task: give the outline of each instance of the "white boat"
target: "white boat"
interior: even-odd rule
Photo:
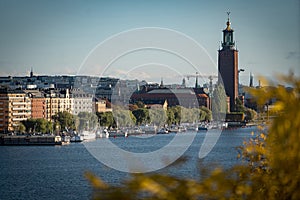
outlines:
[[[169,132],[167,129],[163,128],[161,129],[156,133],[159,134],[168,134]]]
[[[82,136],[78,135],[75,135],[71,137],[70,142],[82,142],[83,140]]]
[[[145,134],[145,132],[139,127],[133,127],[135,128],[130,128],[127,130],[125,131],[128,133],[128,137],[130,135],[138,135]]]
[[[175,125],[172,125],[169,129],[169,133],[176,133],[185,132],[186,130],[184,127]]]
[[[80,135],[81,137],[82,135],[82,139],[85,140],[91,140],[96,139],[96,133],[91,131],[82,131]]]
[[[157,127],[155,126],[150,125],[146,125],[144,126],[140,126],[139,129],[140,127],[142,131],[146,134],[156,134],[157,130]]]
[[[186,130],[189,131],[198,131],[198,126],[196,125],[188,125],[190,126],[186,126]]]
[[[110,135],[108,131],[106,129],[104,130],[105,138],[109,138]]]

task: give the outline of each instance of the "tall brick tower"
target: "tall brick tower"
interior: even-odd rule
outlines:
[[[230,27],[231,22],[230,24],[229,16],[230,12],[227,12],[228,16],[228,19],[226,24],[227,26],[223,31],[223,38],[222,47],[218,52],[218,61],[219,81],[220,83],[222,79],[224,85],[226,94],[230,99],[230,112],[234,111],[235,104],[235,100],[238,96],[238,51],[235,47],[235,43],[233,39],[233,34],[234,30]]]

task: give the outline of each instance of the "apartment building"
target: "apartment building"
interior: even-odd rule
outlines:
[[[47,115],[46,104],[46,100],[45,96],[43,92],[39,90],[24,90],[25,93],[27,93],[31,101],[31,118],[35,119],[40,118],[45,118],[45,120]]]
[[[77,115],[81,112],[93,112],[93,104],[92,99],[93,101],[93,95],[90,94],[83,91],[79,89],[73,89],[71,92],[71,93],[73,104],[71,111],[71,114]]]
[[[11,132],[17,130],[17,128],[20,122],[26,120],[31,117],[31,101],[27,94],[22,90],[18,90],[0,89],[0,132]]]

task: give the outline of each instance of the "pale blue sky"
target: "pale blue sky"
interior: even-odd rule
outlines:
[[[292,68],[296,74],[300,75],[300,0],[281,1],[277,0],[263,1],[259,0],[247,1],[236,0],[218,1],[179,1],[175,0],[127,1],[62,1],[56,0],[52,1],[14,0],[0,0],[0,75],[26,75],[32,66],[36,74],[47,74],[51,75],[58,74],[76,74],[85,57],[96,45],[112,35],[130,29],[144,27],[159,27],[171,29],[181,32],[193,38],[204,47],[217,64],[217,52],[222,35],[222,31],[225,27],[226,19],[226,11],[230,10],[232,27],[235,31],[235,38],[239,52],[239,66],[246,70],[241,76],[241,82],[245,84],[249,83],[249,73],[271,76],[276,72],[283,73]],[[153,81],[161,81],[156,76]]]

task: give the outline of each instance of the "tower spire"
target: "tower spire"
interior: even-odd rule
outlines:
[[[227,25],[226,30],[231,30],[230,23],[231,25],[230,20],[230,13],[232,12],[227,12],[228,17],[226,25]]]
[[[227,14],[228,18],[226,24],[227,25],[225,29],[223,31],[223,37],[222,48],[225,49],[234,49],[235,47],[235,43],[233,39],[233,34],[234,30],[230,27],[231,23],[230,22],[230,12],[227,12]]]
[[[30,76],[31,77],[33,77],[33,67],[31,67]]]
[[[253,87],[253,75],[251,71],[250,73],[250,80],[249,87]]]
[[[196,72],[196,77],[195,88],[198,88],[199,87],[198,82],[198,72]]]

